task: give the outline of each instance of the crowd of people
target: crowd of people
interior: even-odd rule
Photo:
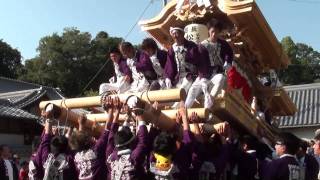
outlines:
[[[188,179],[193,180],[234,180],[254,180],[258,179],[267,180],[313,180],[318,179],[320,150],[320,135],[316,135],[313,147],[307,142],[302,140],[290,133],[280,133],[273,148],[259,141],[253,136],[244,134],[240,136],[231,128],[227,122],[216,124],[213,130],[203,125],[199,125],[199,119],[196,113],[188,111],[183,101],[179,104],[175,128],[167,131],[160,129],[144,118],[144,112],[137,106],[131,110],[116,97],[111,99],[110,95],[103,100],[103,107],[107,115],[104,129],[96,140],[92,134],[92,129],[86,127],[87,120],[84,115],[78,118],[78,129],[61,135],[58,131],[54,131],[52,126],[54,122],[54,111],[43,111],[42,116],[46,119],[44,129],[40,139],[40,143],[35,143],[34,150],[29,163],[23,162],[18,173],[18,163],[11,155],[9,147],[1,144],[0,179],[6,180],[27,179],[33,180],[42,179],[47,180],[80,179],[105,180],[132,179],[147,180],[151,179],[164,180],[184,180]],[[133,116],[132,120],[135,121],[136,127],[128,122],[119,121],[119,113],[128,113],[128,110]],[[154,102],[153,107],[158,110],[158,103]],[[192,122],[194,130],[189,130]]]
[[[215,124],[201,124],[196,112],[187,112],[201,93],[204,98],[204,108],[210,108],[214,103],[214,98],[225,85],[226,79],[225,73],[232,67],[233,53],[231,46],[220,36],[223,27],[218,20],[210,20],[207,25],[209,33],[209,38],[198,44],[184,38],[184,30],[180,27],[170,27],[170,34],[175,43],[167,51],[161,50],[153,39],[149,38],[143,40],[141,50],[135,48],[130,42],[122,42],[118,47],[110,50],[110,58],[113,62],[115,74],[108,83],[101,84],[99,90],[100,96],[114,90],[118,93],[137,92],[148,90],[179,88],[185,89],[187,96],[186,100],[172,105],[177,111],[175,127],[169,130],[160,129],[149,120],[145,118],[143,108],[137,103],[130,107],[120,101],[118,97],[102,96],[102,106],[106,115],[105,126],[97,139],[92,133],[92,129],[87,129],[87,119],[82,115],[78,120],[77,130],[63,134],[53,130],[54,118],[54,109],[47,109],[42,112],[42,116],[46,119],[43,131],[39,143],[34,142],[33,151],[29,163],[22,161],[20,171],[18,171],[19,162],[13,161],[9,147],[5,145],[0,145],[0,180],[28,179],[33,180],[70,180],[74,179],[89,180],[129,180],[133,179],[144,180],[154,179],[161,180],[250,180],[260,179],[265,180],[311,180],[318,179],[320,156],[320,135],[316,136],[313,147],[291,133],[280,133],[274,146],[262,142],[248,134],[239,133],[226,122]],[[119,113],[126,113],[131,114],[133,122],[119,120]],[[156,101],[152,108],[159,110],[159,105]],[[191,123],[193,128],[191,132]]]

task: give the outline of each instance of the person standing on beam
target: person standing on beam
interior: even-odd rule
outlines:
[[[179,27],[170,27],[170,34],[175,43],[172,46],[168,51],[167,61],[164,70],[166,87],[168,88],[175,87],[184,89],[188,93],[194,79],[197,78],[201,79],[203,78],[205,79],[208,73],[208,66],[205,65],[208,64],[204,61],[198,45],[191,41],[188,41],[184,36],[184,30]],[[177,102],[173,107],[177,107]]]
[[[224,72],[225,71],[227,72],[232,65],[233,57],[233,51],[228,42],[221,38],[222,26],[221,22],[215,19],[211,19],[207,24],[207,26],[209,33],[209,38],[201,42],[202,45],[205,46],[209,54],[210,62],[210,72],[211,76],[210,79],[210,94],[213,98],[217,96],[221,89],[224,87],[226,79]]]

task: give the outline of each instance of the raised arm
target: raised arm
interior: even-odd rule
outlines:
[[[131,155],[131,159],[137,164],[143,163],[144,159],[144,157],[148,154],[145,154],[149,151],[147,150],[148,144],[147,137],[148,133],[146,125],[146,123],[144,120],[142,115],[138,115],[137,114],[136,119],[138,122],[138,131],[137,135],[138,141],[136,146]]]
[[[105,111],[105,112],[107,115],[104,132],[100,135],[100,137],[96,143],[94,147],[94,150],[99,158],[106,158],[106,150],[108,142],[108,138],[110,130],[112,118],[113,118],[113,114],[112,101],[111,97],[105,97],[107,98],[103,100],[103,108]]]
[[[122,107],[123,104],[121,103],[119,98],[117,97],[114,99],[112,99],[112,109],[113,114],[111,119],[110,120],[112,119],[112,122],[108,138],[107,146],[106,151],[106,155],[107,157],[112,153],[115,148],[114,141],[114,136],[118,130],[119,126],[119,123],[118,123],[120,111]]]
[[[199,118],[197,114],[198,113],[192,112],[191,118],[189,118],[189,121],[193,123],[192,126],[193,124],[194,131],[193,129],[193,134],[194,134],[197,141],[203,143],[203,137],[201,133],[201,131],[199,125]]]
[[[50,143],[52,136],[52,124],[53,112],[51,111],[46,111],[48,112],[43,111],[42,114],[42,116],[46,119],[45,124],[45,133],[42,139],[39,147],[41,149],[36,153],[38,153],[42,156],[41,158],[42,162],[41,167],[47,158],[50,152]]]

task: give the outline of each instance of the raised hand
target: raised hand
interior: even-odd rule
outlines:
[[[112,99],[112,106],[113,110],[115,113],[113,119],[113,123],[117,123],[118,121],[120,112],[123,106],[123,104],[120,100],[119,97],[114,97],[116,98]]]
[[[86,116],[83,114],[81,114],[78,118],[79,131],[83,131],[87,120]]]
[[[103,99],[102,104],[103,102],[102,106],[105,111],[108,112],[111,110],[112,110],[112,104],[113,106],[112,102],[112,98],[109,96],[107,96]]]
[[[225,121],[226,122],[219,123],[215,125],[214,126],[214,127],[217,132],[218,133],[223,136],[228,136],[229,132],[230,132],[230,128],[229,123]]]
[[[120,101],[119,97],[115,97],[112,102],[113,102],[113,107],[115,111],[119,111],[119,113],[122,108],[123,107],[123,103]]]
[[[152,113],[156,115],[158,115],[162,112],[161,111],[159,108],[159,104],[156,100],[152,105],[153,109]]]
[[[182,117],[180,113],[179,114],[179,110],[176,114],[176,123],[180,125],[182,121]]]
[[[183,118],[187,118],[187,109],[186,109],[184,101],[181,101],[179,107],[178,111],[179,113],[182,117]]]
[[[200,119],[197,114],[196,112],[192,112],[190,119],[189,117],[188,119],[190,123],[200,123]]]

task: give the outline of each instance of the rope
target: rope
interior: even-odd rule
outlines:
[[[150,0],[150,1],[144,9],[140,15],[137,20],[132,26],[127,34],[125,35],[124,40],[128,39],[127,38],[131,33],[137,24],[143,16],[144,15],[146,11],[150,6],[153,2],[153,0]]]
[[[129,35],[130,35],[134,28],[138,23],[145,13],[146,11],[150,6],[153,2],[155,0],[150,0],[150,1],[144,9],[137,20],[130,29],[126,35],[125,34],[124,41],[125,41]],[[100,73],[107,64],[109,61],[110,63],[110,59],[108,59],[104,64],[91,79],[82,90],[80,94],[77,96],[80,96],[88,87],[95,79]]]
[[[110,61],[110,59],[108,59],[103,65],[91,79],[82,90],[80,94],[77,96],[80,96],[88,87],[95,79],[100,73],[104,68]]]

